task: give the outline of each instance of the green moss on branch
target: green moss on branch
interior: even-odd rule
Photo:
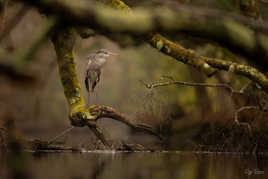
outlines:
[[[80,109],[85,107],[85,103],[83,98],[81,95],[81,87],[78,80],[77,76],[76,67],[74,60],[73,48],[75,40],[73,29],[67,28],[63,30],[56,32],[53,38],[53,44],[54,44],[57,55],[59,72],[64,90],[65,95],[67,99],[71,112],[71,114],[74,113]]]
[[[158,34],[153,34],[148,37],[148,42],[155,48],[164,53],[173,57],[179,61],[184,62],[182,63],[188,64],[204,72],[208,75],[212,75],[215,71],[215,69],[224,70],[236,73],[237,74],[242,75],[247,77],[253,81],[257,82],[267,93],[268,91],[268,80],[266,76],[262,73],[256,69],[252,67],[231,62],[229,62],[219,59],[210,58],[198,55],[195,51],[186,49],[181,46],[170,41]],[[106,4],[118,9],[125,9],[129,12],[129,7],[125,4],[120,4],[120,0],[96,0],[101,1],[106,3]],[[120,8],[117,6],[113,6],[114,1],[118,1]]]
[[[75,34],[73,28],[66,28],[56,31],[53,36],[52,41],[56,50],[59,73],[64,91],[65,96],[68,102],[70,112],[69,117],[71,121],[72,125],[80,127],[87,126],[91,129],[94,134],[100,139],[105,146],[111,147],[109,140],[100,127],[96,123],[99,118],[105,117],[109,117],[124,123],[131,127],[135,129],[141,129],[151,134],[156,135],[151,128],[144,128],[144,125],[136,124],[132,123],[126,116],[118,112],[111,107],[103,106],[98,106],[94,105],[87,107],[84,100],[82,96],[81,87],[77,75],[74,55],[73,50],[75,39]]]
[[[179,45],[176,44],[166,39],[159,34],[152,34],[148,36],[148,41],[151,45],[151,46],[168,55],[174,58],[179,61],[192,66],[202,71],[209,76],[213,75],[216,71],[215,69],[211,67],[205,62],[200,59],[197,54],[190,50],[188,50]],[[125,10],[127,12],[131,12],[131,10],[126,4],[119,0],[97,0],[117,9]]]
[[[256,0],[239,0],[239,7],[242,13],[246,16],[250,17],[254,19],[258,19],[260,17],[259,8],[258,1]]]
[[[213,68],[200,58],[200,57],[195,51],[183,48],[183,47],[168,40],[162,36],[158,34],[154,34],[156,35],[151,35],[148,41],[152,46],[165,54],[166,54],[173,57],[177,60],[194,67],[200,71],[202,71],[209,76],[214,74],[217,71]]]
[[[245,65],[234,63],[235,62],[226,61],[219,59],[210,58],[201,56],[202,60],[206,61],[209,65],[213,67],[218,69],[227,71],[240,75],[244,76],[257,83],[268,93],[268,80],[266,76],[255,68]]]
[[[119,9],[126,12],[131,12],[131,10],[124,2],[117,0],[95,0],[97,1],[105,4],[115,8],[118,9]]]
[[[263,45],[263,38],[259,38],[262,33],[267,35],[267,25],[253,22],[248,19],[233,15],[196,8],[183,6],[179,6],[175,8],[165,8],[149,10],[139,9],[132,13],[129,7],[120,0],[95,0],[101,2],[113,7],[115,8],[113,9],[97,5],[95,6],[90,5],[86,6],[75,6],[69,3],[65,3],[59,0],[49,1],[42,0],[38,1],[30,0],[22,0],[35,6],[48,14],[56,14],[65,24],[88,26],[101,33],[111,37],[115,37],[120,33],[129,34],[134,36],[139,35],[147,35],[153,32],[162,32],[166,33],[175,32],[187,32],[188,34],[213,40],[237,53],[247,57],[253,63],[257,64],[259,69],[266,70],[268,67],[268,50],[266,45]],[[191,58],[188,64],[197,67],[209,75],[216,70],[208,66],[204,61],[194,60],[197,58]],[[188,62],[188,58],[184,58],[182,61],[186,63]],[[162,41],[150,44],[160,44],[161,46]],[[179,58],[172,56],[178,60],[182,60]],[[115,10],[119,9],[123,11]],[[159,47],[159,45],[154,47]]]
[[[94,133],[106,146],[110,146],[106,138],[100,128],[96,124],[96,120],[99,116],[99,114],[91,114],[90,109],[86,105],[84,99],[82,95],[81,88],[77,75],[74,54],[73,50],[75,41],[75,34],[73,28],[66,28],[56,31],[53,36],[52,41],[56,50],[57,58],[59,73],[61,80],[62,85],[64,89],[64,93],[69,105],[69,117],[71,121],[72,125],[81,127],[88,126]]]

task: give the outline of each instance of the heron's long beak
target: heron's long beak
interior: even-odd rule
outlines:
[[[110,52],[110,55],[115,56],[120,56],[120,54],[116,53],[114,53]]]

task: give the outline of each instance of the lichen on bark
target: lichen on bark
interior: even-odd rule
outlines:
[[[95,0],[97,1],[105,4],[115,8],[118,9],[122,10],[126,12],[131,12],[131,10],[124,2],[116,0]]]
[[[96,121],[99,116],[98,113],[91,114],[90,109],[86,105],[84,99],[82,95],[81,88],[77,75],[75,60],[74,54],[73,50],[75,42],[75,33],[73,28],[67,27],[61,27],[60,29],[54,32],[52,39],[55,49],[57,56],[57,60],[58,64],[59,74],[64,91],[65,96],[68,102],[69,110],[69,118],[73,126],[83,127],[84,126],[88,126],[93,132],[102,142],[106,146],[110,147],[110,145],[101,129],[96,125]]]
[[[151,34],[147,37],[147,41],[151,44],[151,46],[183,63],[188,64],[196,68],[201,71],[205,72],[208,76],[213,75],[216,71],[216,69],[228,71],[231,69],[232,72],[247,77],[253,81],[258,83],[267,93],[268,91],[268,80],[266,76],[262,72],[255,68],[246,65],[242,65],[228,61],[208,57],[200,56],[194,51],[189,49],[186,49],[181,46],[180,45],[168,40],[159,34]],[[103,2],[107,5],[111,6],[117,9],[122,9],[130,12],[130,8],[126,4],[122,3],[120,5],[120,0],[96,0]],[[252,33],[245,32],[244,34],[238,34],[244,36],[248,39],[249,43],[243,45],[252,45],[252,40],[250,35],[245,36]],[[117,1],[120,6],[113,6],[115,1]],[[230,24],[226,25],[231,29],[230,28]],[[264,40],[260,41],[264,43]],[[265,37],[261,39],[266,39]],[[254,0],[249,0],[252,1]],[[254,47],[249,47],[252,48]],[[233,28],[233,24],[232,25]]]
[[[203,61],[195,51],[183,48],[183,47],[168,40],[159,34],[155,34],[150,36],[149,37],[149,41],[152,46],[157,48],[157,49],[165,54],[166,54],[173,57],[177,60],[189,65],[190,65],[203,72],[209,76],[214,74],[217,71],[213,68],[209,66],[207,63]]]
[[[192,51],[186,49],[181,46],[170,41],[163,37],[159,34],[151,34],[147,36],[147,40],[149,44],[153,47],[166,54],[176,59],[177,60],[190,65],[205,73],[206,75],[210,76],[214,74],[217,70],[211,67],[205,62],[203,61],[199,58],[192,58],[193,56],[198,57],[198,55]],[[116,9],[124,10],[126,12],[131,12],[131,10],[126,4],[119,0],[97,0],[95,1],[101,2]]]
[[[74,60],[73,48],[75,40],[75,38],[74,33],[72,28],[67,28],[63,29],[62,27],[62,30],[55,32],[54,37],[53,35],[52,41],[54,45],[56,51],[58,64],[59,73],[61,78],[61,82],[63,86],[64,90],[64,93],[67,99],[70,108],[70,112],[71,114],[76,112],[79,108],[81,108],[85,107],[85,103],[83,98],[81,95],[81,87],[78,80],[77,76],[76,67]]]
[[[239,7],[243,15],[244,14],[246,16],[250,17],[254,19],[256,19],[260,18],[259,7],[258,0],[239,0]]]
[[[62,27],[54,33],[52,37],[52,41],[56,50],[58,66],[59,70],[59,74],[64,91],[65,96],[68,102],[69,108],[69,117],[73,126],[81,127],[88,126],[96,136],[107,147],[111,148],[112,146],[110,140],[101,128],[97,124],[97,119],[104,117],[108,117],[122,122],[135,129],[143,130],[157,136],[153,129],[142,124],[136,124],[129,120],[128,117],[118,112],[111,107],[105,106],[92,105],[88,107],[86,105],[84,99],[82,95],[81,88],[77,75],[76,69],[75,58],[73,50],[75,41],[75,33],[73,28],[67,27]]]

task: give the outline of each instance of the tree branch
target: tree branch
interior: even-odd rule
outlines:
[[[171,56],[178,60],[183,62],[186,64],[192,64],[192,63],[196,64],[196,62],[201,60],[207,63],[202,63],[204,69],[209,63],[208,70],[211,70],[210,66],[218,69],[232,72],[241,75],[245,76],[257,83],[268,93],[268,80],[266,76],[255,68],[245,65],[243,65],[219,59],[206,57],[198,55],[195,51],[186,49],[177,44],[174,43],[166,39],[159,34],[151,34],[148,39],[148,42],[154,47],[158,49],[162,52]],[[119,0],[98,0],[118,9],[123,9],[127,12],[131,11],[128,6]],[[261,53],[257,48],[255,53]],[[263,59],[262,62],[266,62]],[[268,50],[267,51],[264,53],[268,53]],[[268,44],[266,44],[267,45],[267,49],[268,48]],[[257,58],[253,58],[254,60]],[[196,65],[199,66],[201,65]]]
[[[147,40],[151,45],[151,46],[183,63],[190,65],[204,72],[208,75],[213,75],[217,69],[229,71],[245,76],[259,84],[268,92],[268,80],[265,75],[256,69],[249,66],[239,64],[218,59],[210,58],[198,55],[195,51],[183,48],[183,47],[170,41],[158,34],[152,34],[147,36]],[[230,46],[235,46],[245,50],[250,54],[254,56],[253,60],[264,68],[268,66],[268,44],[264,42],[267,37],[263,35],[258,36],[251,30],[244,26],[238,24],[232,21],[228,21],[228,23],[223,23],[228,26],[221,26],[217,25],[218,19],[215,25],[219,30],[223,28],[225,30],[218,33],[212,32],[208,33],[207,29],[213,29],[213,23],[208,25],[206,22],[197,29],[202,35],[203,30],[208,35],[214,37],[213,34],[217,37],[223,37],[222,40],[230,43],[235,42]],[[94,14],[90,13],[87,9],[83,11],[73,11],[77,13],[72,13],[71,5],[66,4],[62,5],[59,1],[37,1],[25,0],[23,1],[28,2],[50,13],[55,13],[65,20],[66,18],[70,20],[78,20],[74,23],[90,23],[87,25],[93,25],[94,19]],[[125,14],[127,18],[127,13],[131,12],[130,8],[125,4],[118,0],[98,0],[117,9],[121,9]],[[189,26],[185,25],[189,31],[196,30],[193,25],[200,23],[194,19],[189,18],[186,22],[192,24]],[[113,11],[116,18],[119,12]],[[182,19],[185,14],[180,14]],[[130,16],[135,17],[132,12]],[[114,24],[114,21],[107,24]],[[133,20],[135,25],[137,21]],[[106,17],[111,16],[110,13]],[[177,22],[180,18],[176,18]],[[226,32],[226,28],[230,30]],[[201,19],[205,22],[207,20]],[[87,5],[86,8],[90,9]],[[124,19],[128,21],[128,18]],[[133,27],[133,23],[132,25],[129,27]],[[118,22],[123,22],[119,20]],[[185,27],[183,24],[182,27]]]
[[[28,63],[31,61],[33,56],[42,44],[48,39],[50,34],[54,29],[57,23],[57,19],[53,17],[50,17],[38,28],[36,36],[30,43],[28,47],[19,50],[15,52],[16,53],[11,55],[7,54],[1,54],[0,57],[0,74],[3,74],[7,76],[11,79],[15,81],[19,81],[22,80],[25,82],[30,82],[35,80],[34,76],[29,73],[26,69],[28,67]],[[26,11],[25,7],[24,10],[22,11]],[[1,42],[1,38],[0,36],[0,40]]]
[[[201,56],[200,58],[205,61],[211,66],[218,69],[227,71],[240,75],[244,76],[257,83],[267,92],[268,92],[268,80],[266,76],[258,70],[257,69],[250,66],[240,64],[228,61],[225,61],[220,59],[204,57],[205,56]]]
[[[219,88],[223,88],[227,90],[231,95],[236,94],[244,94],[244,93],[243,89],[239,90],[236,90],[232,88],[233,87],[225,83],[212,84],[206,83],[189,82],[177,81],[171,76],[164,75],[160,78],[163,79],[165,78],[171,80],[169,81],[160,81],[149,83],[147,83],[141,80],[141,82],[145,87],[149,89],[153,89],[155,88],[167,86],[174,85],[195,86],[193,87],[206,87]]]
[[[100,131],[97,131],[97,126],[95,120],[96,116],[91,115],[89,111],[87,110],[86,105],[82,96],[80,83],[77,76],[76,67],[74,60],[73,49],[75,41],[75,37],[74,30],[71,28],[66,27],[55,32],[52,39],[56,52],[57,56],[57,60],[59,69],[59,73],[64,90],[64,93],[69,105],[69,117],[73,126],[78,126],[80,127],[85,126],[89,126],[90,128],[103,143],[103,144],[107,145],[108,143],[106,139]]]
[[[24,0],[25,2],[29,2],[34,5],[50,14],[56,14],[60,16],[62,21],[73,24],[75,22],[76,25],[87,25],[93,28],[98,30],[98,32],[106,34],[110,32],[124,32],[131,33],[134,35],[144,35],[156,30],[166,30],[170,29],[172,32],[172,27],[168,26],[165,21],[166,19],[165,17],[164,20],[159,20],[163,17],[152,16],[148,16],[149,12],[134,14],[136,13],[131,13],[127,15],[129,8],[121,2],[117,2],[111,3],[120,9],[126,9],[122,12],[114,10],[105,8],[98,8],[94,7],[86,6],[86,8],[73,10],[71,6],[67,4],[62,4],[58,1],[36,1]],[[208,75],[215,74],[216,70],[210,67],[208,64],[201,60],[193,57],[187,53],[188,51],[182,47],[175,44],[171,46],[183,50],[183,54],[178,53],[174,54],[174,48],[168,48],[164,53],[173,57],[179,61],[191,65],[196,68],[202,71]],[[154,41],[159,39],[153,39],[151,44],[153,47],[161,50],[162,47],[169,47],[167,46],[173,42],[165,41],[156,41]],[[154,21],[153,18],[160,19]],[[174,20],[174,18],[171,14],[172,19]],[[115,16],[111,16],[112,13]],[[115,17],[112,19],[109,17]],[[162,24],[163,26],[159,25],[157,24]]]
[[[79,127],[88,126],[93,132],[102,142],[106,146],[111,148],[112,146],[109,141],[110,141],[101,129],[97,124],[97,120],[100,118],[107,117],[120,121],[135,129],[140,129],[150,133],[150,134],[154,134],[152,128],[146,128],[142,125],[137,125],[133,123],[124,115],[118,112],[111,107],[99,106],[95,106],[95,105],[87,107],[84,100],[81,90],[81,87],[77,76],[76,67],[73,51],[74,44],[75,40],[75,36],[74,29],[66,27],[60,27],[60,29],[55,32],[52,39],[56,52],[57,56],[57,60],[59,69],[59,73],[64,90],[64,93],[69,105],[69,117],[72,125]]]
[[[26,82],[27,84],[31,84],[35,82],[35,80],[36,80],[34,76],[26,73],[24,72],[20,72],[16,70],[16,68],[10,64],[4,63],[0,63],[0,75],[3,75],[7,77],[13,81],[18,82]]]
[[[232,51],[237,52],[249,58],[252,63],[258,65],[259,68],[265,71],[268,67],[268,44],[265,42],[268,41],[268,37],[259,32],[268,33],[267,29],[268,25],[264,23],[259,23],[253,20],[239,16],[229,16],[226,14],[223,15],[216,11],[205,9],[207,10],[200,11],[200,9],[190,8],[186,6],[178,6],[181,8],[176,8],[177,12],[179,12],[180,16],[170,13],[166,13],[173,15],[165,20],[166,24],[179,24],[179,31],[186,32],[192,35],[203,37],[219,42],[222,45],[228,48]],[[148,40],[151,45],[156,48],[159,47],[169,47],[170,45],[175,46],[173,42],[169,41],[160,35],[158,34],[152,34]],[[180,47],[174,47],[182,59],[186,58],[183,62],[191,65],[191,59],[193,58],[188,59],[187,56],[195,56],[198,60],[198,55],[192,51],[182,48],[177,44]],[[128,6],[119,0],[97,0],[105,3],[117,9],[126,9],[126,11],[130,11]],[[169,52],[169,48],[160,50],[165,53]],[[169,55],[180,61],[177,57],[169,53]],[[255,32],[247,27],[248,26],[257,31]],[[162,41],[166,42],[163,45]],[[233,19],[237,21],[231,20]]]
[[[66,3],[57,0],[53,1],[44,1],[22,0],[32,4],[49,14],[57,14],[65,23],[79,25],[86,25],[98,31],[109,36],[113,33],[128,33],[134,35],[146,35],[152,32],[186,32],[191,35],[199,36],[213,40],[228,48],[249,58],[254,64],[258,64],[263,69],[267,69],[268,65],[268,44],[266,43],[268,37],[263,34],[268,32],[268,24],[262,23],[258,23],[247,18],[239,16],[232,16],[225,13],[220,13],[216,11],[205,9],[202,10],[188,6],[178,5],[172,9],[163,9],[163,8],[151,10],[138,10],[132,12],[128,6],[119,0],[95,0],[98,1],[103,2],[117,9],[124,10],[123,12],[107,8],[95,6],[88,4],[79,7],[75,7],[70,2]],[[208,76],[215,72],[215,69],[208,67],[204,67],[206,63],[199,60],[192,59],[188,60],[183,54],[179,57],[184,57],[183,62],[192,65],[196,68],[205,71]],[[160,40],[158,46],[154,46],[155,48],[163,46]],[[170,55],[180,61],[181,61],[178,57]],[[248,28],[249,25],[252,29]]]
[[[92,114],[99,114],[96,120],[97,120],[100,118],[111,118],[123,123],[127,125],[133,129],[143,131],[151,134],[159,138],[160,139],[162,139],[162,137],[150,126],[146,124],[138,123],[133,122],[129,117],[117,111],[111,107],[107,106],[98,106],[92,105],[94,106],[90,106],[89,109],[90,110]]]
[[[239,0],[239,6],[240,10],[244,16],[245,16],[255,19],[261,18],[260,16],[258,0]]]
[[[141,81],[144,85],[146,88],[151,89],[159,87],[174,85],[182,85],[187,86],[204,87],[209,87],[220,88],[224,88],[230,92],[231,94],[234,93],[240,93],[242,92],[233,89],[230,85],[226,84],[214,84],[202,83],[190,82],[176,81],[172,79],[171,81],[156,82],[150,83],[146,83],[142,81]]]
[[[15,58],[12,62],[17,71],[24,71],[28,64],[32,59],[33,56],[43,43],[48,39],[55,28],[58,22],[57,18],[55,17],[48,17],[45,22],[38,28],[38,32],[35,36],[34,40],[31,42],[30,43],[29,47],[19,50],[14,54]]]
[[[7,23],[6,27],[5,27],[1,29],[0,38],[0,42],[4,39],[11,30],[15,27],[28,11],[29,9],[30,8],[26,6],[22,6],[24,7],[21,7],[18,11],[12,18],[9,23]]]

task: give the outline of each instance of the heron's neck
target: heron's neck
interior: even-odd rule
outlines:
[[[101,57],[99,58],[95,58],[95,63],[100,66],[106,65],[105,64],[107,60],[107,58]]]

